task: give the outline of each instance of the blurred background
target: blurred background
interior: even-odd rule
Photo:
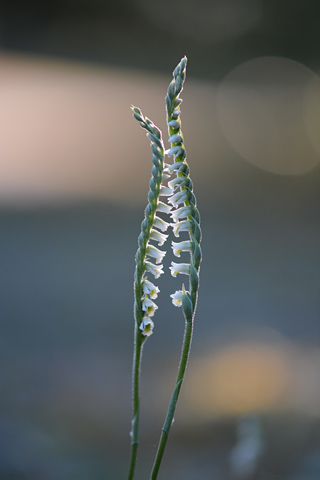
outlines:
[[[203,257],[200,293],[190,362],[159,478],[180,480],[239,479],[315,480],[320,478],[320,404],[319,239],[320,117],[319,2],[315,0],[211,0],[131,0],[61,0],[54,2],[3,0],[0,9],[0,311],[1,317],[0,480],[118,480],[126,478],[129,453],[131,412],[131,365],[133,349],[133,287],[134,257],[146,200],[151,168],[149,141],[132,117],[129,106],[134,103],[161,128],[167,145],[164,99],[173,68],[185,54],[189,62],[182,107],[182,124],[203,230]],[[160,290],[154,333],[145,345],[142,375],[141,442],[137,478],[148,478],[177,368],[184,325],[181,311],[171,305],[169,294],[180,288],[182,278],[174,279],[167,274],[172,257],[169,252],[164,262],[166,277],[158,279]]]

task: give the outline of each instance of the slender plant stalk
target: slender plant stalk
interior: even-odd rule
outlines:
[[[165,421],[162,430],[157,452],[152,469],[150,477],[150,480],[156,480],[169,434],[171,426],[172,425],[175,412],[180,391],[185,373],[192,339],[193,327],[193,320],[190,321],[186,320],[183,344],[182,349],[180,363],[176,382],[169,405]]]
[[[161,434],[157,452],[149,480],[156,480],[173,420],[182,383],[184,378],[191,345],[194,316],[197,302],[201,256],[200,243],[201,239],[200,218],[196,205],[192,182],[189,175],[189,167],[186,161],[186,152],[181,128],[180,107],[182,100],[179,96],[182,91],[186,75],[187,58],[185,56],[173,71],[173,79],[169,85],[166,100],[167,119],[171,148],[165,152],[161,132],[148,118],[143,116],[139,108],[132,107],[134,117],[146,131],[151,143],[153,168],[149,185],[148,202],[138,241],[139,247],[135,256],[136,264],[134,281],[135,303],[135,345],[133,367],[133,410],[131,452],[128,480],[133,480],[136,465],[139,439],[139,393],[140,369],[143,345],[145,341],[152,333],[154,325],[151,319],[158,307],[153,301],[160,290],[147,279],[147,274],[151,273],[157,279],[163,272],[163,265],[156,265],[149,261],[149,257],[154,257],[156,264],[160,264],[166,252],[159,250],[149,241],[155,241],[162,246],[168,236],[156,230],[166,231],[171,224],[175,236],[179,237],[182,231],[187,232],[189,238],[179,243],[171,242],[174,256],[180,257],[181,252],[190,252],[190,263],[171,263],[170,272],[175,278],[179,273],[189,276],[189,292],[182,283],[182,289],[171,295],[173,304],[178,307],[182,306],[185,322],[184,336],[177,378]],[[173,222],[167,224],[156,212],[170,214]],[[164,154],[174,157],[173,164],[164,164]],[[164,178],[171,178],[174,173],[176,178],[169,181],[167,187],[161,183]],[[159,201],[160,195],[169,197],[167,203]]]
[[[177,378],[170,402],[160,438],[157,452],[149,480],[156,480],[171,427],[187,365],[192,339],[194,317],[197,301],[199,282],[199,273],[201,258],[200,240],[201,242],[200,216],[196,206],[196,201],[193,191],[192,181],[189,176],[189,167],[186,161],[186,152],[181,128],[180,111],[181,100],[179,96],[183,89],[183,85],[186,77],[186,68],[187,60],[185,56],[173,71],[173,79],[169,86],[166,98],[167,119],[171,148],[166,154],[174,156],[174,163],[168,166],[168,171],[176,172],[176,179],[169,181],[168,186],[174,189],[179,187],[179,191],[170,198],[169,202],[177,208],[182,202],[184,206],[175,210],[170,214],[174,221],[172,225],[175,236],[178,237],[180,230],[188,232],[189,240],[177,244],[172,242],[173,253],[180,258],[181,251],[190,251],[190,264],[177,264],[173,262],[170,268],[173,276],[182,273],[189,275],[189,292],[185,291],[184,284],[181,290],[170,296],[176,306],[182,306],[185,319],[185,330]],[[179,220],[187,216],[187,220]]]
[[[128,480],[132,480],[134,475],[136,465],[139,441],[139,425],[140,403],[139,393],[140,387],[140,379],[141,363],[143,347],[143,339],[136,323],[135,325],[135,345],[134,349],[133,370],[132,374],[133,396],[133,415],[131,435],[131,455],[129,467]]]
[[[136,465],[139,440],[139,407],[140,401],[139,396],[140,372],[143,344],[152,333],[154,324],[151,318],[158,307],[152,300],[158,296],[159,288],[148,280],[147,274],[151,273],[157,279],[163,272],[163,265],[159,265],[166,252],[159,250],[150,241],[155,241],[162,246],[166,240],[167,236],[157,230],[165,231],[170,225],[157,215],[158,210],[167,214],[171,208],[159,201],[159,196],[171,194],[171,190],[162,185],[164,148],[161,132],[148,118],[143,116],[141,110],[136,107],[132,107],[134,117],[147,132],[147,135],[151,142],[152,158],[153,163],[149,185],[148,202],[145,212],[145,217],[141,225],[141,232],[138,238],[138,249],[135,257],[136,265],[134,277],[134,294],[135,338],[132,381],[133,389],[133,415],[131,435],[131,455],[127,480],[133,480]],[[149,257],[155,258],[156,264],[149,261]]]

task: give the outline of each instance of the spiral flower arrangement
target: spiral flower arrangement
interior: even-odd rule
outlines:
[[[201,239],[200,218],[193,190],[181,126],[180,114],[181,94],[186,76],[187,57],[184,57],[173,71],[173,78],[168,88],[166,99],[167,120],[170,148],[165,150],[161,132],[150,119],[144,116],[139,108],[132,106],[133,116],[146,131],[151,144],[152,162],[151,178],[149,183],[148,202],[138,241],[138,248],[135,259],[136,265],[134,280],[135,308],[135,344],[133,366],[133,415],[131,435],[131,456],[128,476],[128,480],[133,480],[136,464],[138,445],[139,413],[139,385],[142,348],[145,341],[153,332],[154,324],[152,319],[158,307],[154,301],[158,295],[160,289],[149,280],[148,275],[152,274],[156,280],[164,272],[162,261],[167,251],[158,249],[152,241],[163,247],[169,235],[165,233],[171,225],[175,237],[179,238],[182,231],[186,232],[189,238],[171,244],[174,256],[180,258],[182,252],[188,252],[190,256],[190,263],[180,263],[172,262],[170,268],[172,276],[183,274],[189,276],[189,290],[183,283],[181,289],[170,295],[175,306],[182,307],[185,319],[185,329],[181,355],[177,378],[167,412],[150,478],[156,480],[171,426],[189,355],[192,337],[194,316],[197,302],[201,256],[200,243]],[[170,215],[172,221],[168,222],[159,217],[158,213]],[[166,155],[173,158],[173,164],[163,162]],[[164,180],[168,181],[166,186]]]
[[[165,243],[168,236],[162,233],[168,229],[169,223],[157,216],[157,212],[170,213],[171,209],[167,204],[159,200],[159,197],[172,195],[172,190],[162,184],[164,173],[164,146],[161,132],[148,118],[144,118],[140,109],[136,107],[132,106],[133,115],[143,129],[147,130],[147,136],[151,142],[152,158],[153,165],[149,184],[148,203],[145,212],[145,217],[141,226],[141,232],[138,238],[138,249],[136,255],[136,266],[134,282],[135,298],[135,315],[137,324],[139,328],[144,336],[150,336],[153,330],[154,324],[151,318],[158,308],[154,301],[157,297],[160,289],[148,280],[147,274],[150,273],[157,279],[163,273],[163,266],[161,263],[166,252],[159,249],[150,242],[156,241],[160,247]],[[149,260],[154,259],[155,263]]]
[[[201,258],[201,254],[200,243],[201,239],[200,222],[200,216],[196,205],[196,201],[193,191],[193,187],[189,172],[189,167],[186,160],[186,151],[181,129],[180,110],[180,105],[182,100],[179,96],[183,89],[183,85],[186,77],[186,71],[187,59],[185,56],[175,69],[173,73],[173,79],[169,86],[166,98],[167,119],[171,148],[165,153],[173,158],[173,164],[167,165],[166,170],[169,174],[175,174],[176,177],[168,183],[169,187],[175,192],[167,201],[176,209],[170,214],[173,221],[172,227],[175,236],[179,238],[180,232],[187,231],[190,239],[178,243],[172,242],[172,248],[175,256],[180,257],[181,252],[190,252],[190,264],[172,262],[171,268],[171,273],[174,277],[178,274],[184,274],[189,275],[190,290],[186,292],[183,284],[182,290],[178,291],[171,295],[173,304],[177,306],[183,306],[184,314],[190,316],[190,312],[193,317],[196,306],[199,283],[199,273]]]

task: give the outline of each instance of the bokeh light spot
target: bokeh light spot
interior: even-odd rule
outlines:
[[[310,80],[305,90],[305,94],[303,100],[303,110],[306,129],[310,140],[316,152],[320,155],[320,90],[320,78],[314,75]]]
[[[278,405],[287,388],[289,375],[287,360],[280,351],[270,346],[252,345],[232,345],[209,357],[200,359],[189,374],[191,378],[187,394],[192,409],[197,411],[197,416],[204,416],[204,418],[217,415],[229,415],[267,411]]]
[[[248,61],[234,69],[222,82],[219,89],[217,102],[219,121],[226,138],[235,150],[247,161],[265,170],[278,174],[293,175],[302,174],[314,168],[319,161],[319,156],[315,150],[315,146],[319,153],[320,149],[319,136],[315,132],[320,121],[319,112],[314,106],[314,98],[320,103],[320,83],[317,75],[300,63],[285,58],[273,57],[264,57]]]

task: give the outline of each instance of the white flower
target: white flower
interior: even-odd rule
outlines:
[[[191,230],[191,222],[188,220],[182,220],[184,221],[173,223],[172,226],[173,232],[175,236],[175,237],[179,237],[179,232],[181,231],[185,231],[190,232]]]
[[[149,294],[151,299],[156,299],[160,290],[160,289],[151,282],[145,278],[143,280],[143,290],[144,294]]]
[[[171,218],[172,218],[174,222],[178,222],[180,218],[186,217],[193,214],[192,213],[191,208],[188,206],[184,206],[171,212]]]
[[[161,195],[164,196],[169,196],[173,194],[173,192],[172,188],[169,188],[165,186],[161,185],[159,193],[160,197]]]
[[[170,267],[171,273],[172,276],[176,278],[177,274],[184,274],[189,275],[190,273],[190,264],[186,264],[182,263],[183,264],[178,264],[174,262],[172,262]]]
[[[173,294],[172,294],[169,296],[173,299],[172,300],[173,305],[174,305],[178,307],[182,306],[182,303],[183,293],[180,289],[179,291],[177,291]]]
[[[156,265],[150,262],[146,261],[144,263],[146,271],[150,272],[156,279],[160,277],[160,275],[164,273],[163,269],[163,265]]]
[[[160,246],[164,245],[165,242],[168,236],[168,235],[158,232],[157,230],[151,229],[150,232],[149,239],[158,242],[159,247]]]
[[[158,307],[153,301],[146,296],[142,299],[142,310],[146,312],[149,317],[153,316]]]
[[[174,206],[178,206],[180,203],[184,203],[188,198],[187,192],[184,190],[182,191],[180,191],[173,195],[168,201],[170,203]]]
[[[164,203],[159,201],[157,205],[156,210],[162,213],[166,213],[167,214],[171,213],[171,207],[168,205]]]
[[[150,318],[146,317],[145,317],[141,323],[139,328],[142,332],[142,334],[146,336],[150,336],[153,332],[154,324],[152,320]]]
[[[160,250],[156,247],[152,245],[147,245],[146,252],[146,254],[154,258],[157,264],[161,263],[163,258],[166,254],[166,251],[162,251]]]
[[[180,257],[181,252],[183,251],[187,251],[191,252],[193,243],[189,240],[188,241],[184,241],[179,243],[172,242],[172,247],[173,253],[176,257]]]
[[[179,176],[181,177],[177,177],[172,180],[168,182],[168,186],[173,190],[178,186],[180,187],[182,186],[189,181],[189,178],[184,176]]]
[[[176,169],[177,173],[180,169],[183,164],[184,166],[184,163],[180,161],[178,161],[172,164],[165,164],[165,168],[164,171],[168,172],[171,176],[174,170],[175,171]]]
[[[171,175],[164,173],[162,175],[162,180],[163,180],[167,179],[171,177]]]
[[[156,216],[155,215],[153,222],[153,227],[160,229],[162,231],[166,231],[168,229],[169,223],[164,221],[164,220]]]

